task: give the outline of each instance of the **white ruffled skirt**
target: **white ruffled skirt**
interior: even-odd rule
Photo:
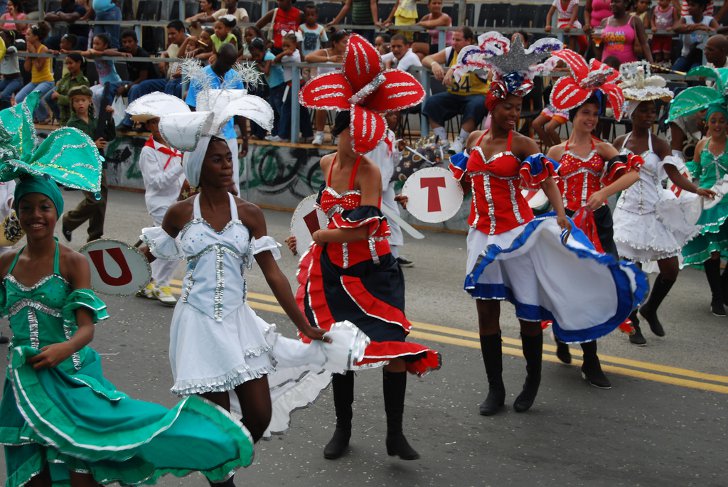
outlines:
[[[701,212],[700,197],[692,193],[683,192],[678,199],[671,191],[662,190],[654,211],[646,214],[640,214],[622,209],[619,204],[613,213],[614,227],[614,240],[620,256],[635,262],[646,263],[680,255],[683,246],[699,233],[700,227],[695,224]]]
[[[244,382],[267,375],[273,404],[273,416],[268,431],[274,433],[283,432],[288,428],[291,412],[312,402],[330,382],[331,374],[352,370],[354,363],[362,358],[369,340],[357,327],[347,322],[335,324],[327,334],[332,343],[317,341],[307,344],[295,339],[287,338],[276,332],[275,325],[265,323],[245,302],[221,321],[216,321],[187,303],[179,302],[174,311],[170,333],[170,360],[174,383],[171,391],[181,396],[211,392],[231,391]]]
[[[468,257],[465,290],[477,299],[507,300],[515,304],[517,318],[526,321],[552,320],[555,335],[564,342],[582,342],[594,340],[609,333],[623,322],[644,298],[648,287],[646,276],[633,264],[615,259],[609,255],[598,253],[583,232],[575,227],[566,243],[562,243],[562,232],[553,216],[541,216],[524,225],[497,235],[488,235],[472,228],[467,237]]]

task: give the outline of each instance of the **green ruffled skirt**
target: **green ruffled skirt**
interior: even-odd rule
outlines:
[[[97,482],[105,484],[117,482],[123,485],[151,484],[166,473],[181,476],[200,470],[211,482],[223,482],[238,468],[250,465],[253,455],[253,442],[247,430],[227,412],[210,402],[195,396],[188,397],[171,409],[152,403],[134,400],[118,390],[103,377],[100,359],[97,353],[88,347],[81,369],[71,374],[64,371],[63,365],[52,369],[36,370],[26,363],[28,356],[38,352],[30,347],[18,347],[12,350],[0,410],[0,441],[5,447],[8,476],[6,487],[20,487],[49,465],[54,486],[68,484],[68,471],[91,473]]]
[[[726,221],[728,218],[728,200],[726,198],[714,207],[708,209],[704,209],[697,223],[701,228],[700,233],[683,247],[682,253],[685,265],[701,266],[704,262],[710,258],[712,252],[720,252],[723,258],[728,258],[728,224]]]

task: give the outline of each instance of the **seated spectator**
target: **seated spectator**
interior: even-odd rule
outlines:
[[[54,87],[54,79],[52,69],[52,57],[26,57],[24,64],[24,70],[31,73],[31,81],[22,88],[16,96],[16,103],[20,104],[28,94],[34,91],[40,92],[41,98]],[[30,27],[26,35],[27,49],[28,53],[44,54],[49,50],[43,43],[50,31],[50,27],[45,21]],[[39,103],[34,114],[34,121],[41,123],[47,123],[49,118],[48,112],[44,103]]]
[[[249,20],[248,11],[244,8],[237,6],[237,0],[223,0],[224,9],[223,7],[212,14],[212,15],[215,20],[220,19],[221,17],[229,15],[234,17],[237,24],[247,23]]]
[[[712,66],[716,68],[728,68],[728,38],[721,34],[716,34],[711,36],[706,43],[704,50],[704,54],[707,62]]]
[[[271,50],[274,55],[278,54],[282,51],[283,37],[283,31],[287,32],[296,31],[301,23],[303,23],[303,12],[294,6],[295,0],[277,0],[277,7],[269,11],[255,24],[257,28],[262,29],[271,22],[273,24],[271,29],[273,46]]]
[[[468,27],[461,27],[453,32],[453,42],[452,46],[422,59],[422,65],[431,70],[434,77],[444,84],[446,91],[435,94],[425,99],[422,110],[423,114],[428,118],[431,129],[441,142],[447,142],[447,135],[444,125],[447,120],[462,113],[462,121],[460,133],[450,148],[450,152],[461,152],[469,135],[481,122],[486,115],[485,98],[488,88],[487,80],[481,78],[475,73],[469,73],[456,82],[453,77],[453,67],[456,63],[460,50],[466,46],[474,44],[476,40],[473,31]]]
[[[416,0],[396,0],[393,8],[388,17],[383,23],[384,27],[389,27],[392,23],[392,19],[394,19],[394,26],[411,26],[416,24],[419,17],[416,4]],[[398,33],[404,35],[412,43],[414,31],[398,31]]]
[[[383,56],[391,52],[391,35],[387,33],[379,33],[375,36],[374,45],[378,52]]]
[[[210,33],[206,30],[202,30],[199,37],[193,36],[188,36],[185,40],[180,48],[178,56],[181,58],[193,57],[207,64],[210,58],[214,55],[213,46]]]
[[[11,99],[23,86],[23,81],[19,66],[18,55],[18,51],[15,45],[15,40],[16,30],[3,30],[0,35],[6,47],[6,51],[5,55],[0,63],[0,75],[2,78],[0,81],[0,109],[10,108],[11,104]]]
[[[45,101],[48,105],[61,126],[66,125],[70,117],[71,111],[70,101],[68,95],[70,90],[78,86],[83,86],[90,87],[90,82],[83,73],[84,61],[83,57],[77,53],[72,53],[67,55],[64,61],[67,72],[55,85],[55,89],[48,93],[44,98]]]
[[[219,50],[221,45],[225,43],[231,43],[237,48],[237,39],[235,35],[230,32],[236,25],[234,18],[229,16],[223,16],[215,21],[214,28],[215,33],[212,35],[211,40],[213,45],[213,49],[216,54]]]
[[[121,10],[116,3],[117,0],[93,0],[92,6],[95,16],[95,21],[104,21],[113,22],[110,24],[94,24],[94,34],[107,34],[110,42],[109,47],[113,49],[120,49],[120,31],[121,29],[120,22],[122,18]]]
[[[199,36],[202,29],[201,23],[205,23],[213,22],[216,20],[213,14],[216,13],[216,4],[215,0],[200,0],[198,13],[185,19],[186,23],[190,24],[189,29],[191,35]]]
[[[411,44],[408,38],[401,34],[395,34],[391,40],[391,52],[381,57],[387,70],[395,68],[402,71],[408,71],[412,67],[418,67],[422,65],[419,57],[415,54],[411,48]]]
[[[120,96],[128,96],[129,90],[134,86],[148,79],[155,79],[159,77],[157,70],[152,62],[127,61],[127,71],[129,80],[121,83],[116,90],[116,94]],[[133,30],[127,30],[122,33],[121,38],[122,45],[121,52],[127,53],[132,57],[150,58],[150,54],[145,50],[139,46],[136,34]]]
[[[74,0],[62,0],[60,9],[45,14],[44,20],[52,25],[57,22],[68,23],[68,34],[73,34],[76,38],[77,43],[70,49],[85,49],[87,46],[90,26],[81,24],[75,24],[75,22],[82,19],[86,14],[86,9]],[[54,35],[49,37],[46,43],[49,49],[56,50],[60,49],[60,45],[61,35]]]
[[[681,39],[683,44],[680,57],[674,63],[672,69],[676,71],[687,71],[693,67],[703,65],[703,49],[710,35],[717,30],[718,24],[714,18],[703,14],[707,4],[707,0],[688,0],[688,9],[689,15],[682,17],[675,28],[676,32],[682,34]]]
[[[19,0],[14,1],[12,0],[8,0],[7,9],[6,13],[2,14],[0,17],[0,21],[15,20],[24,20],[28,18],[23,8],[23,3]],[[4,22],[1,27],[4,30],[15,30],[19,36],[15,37],[25,36],[28,29],[28,24],[22,23]]]
[[[96,69],[99,77],[99,83],[91,87],[93,95],[93,103],[96,117],[98,118],[100,107],[111,103],[118,87],[122,81],[118,73],[112,60],[100,59],[102,57],[130,57],[130,54],[126,53],[110,48],[110,40],[108,34],[102,33],[100,34],[95,34],[92,41],[92,48],[84,51],[72,51],[94,60]]]
[[[130,87],[128,95],[128,104],[142,96],[157,91],[161,91],[181,98],[182,92],[182,80],[181,67],[179,63],[175,62],[169,64],[163,63],[158,66],[165,74],[165,78],[153,79],[148,79]],[[167,49],[161,56],[172,59],[178,58],[180,49],[187,37],[182,20],[173,20],[167,24]],[[127,114],[118,128],[122,130],[129,130],[134,126],[131,119]]]
[[[421,59],[425,56],[436,53],[440,50],[439,45],[439,35],[440,31],[435,28],[440,27],[452,27],[452,20],[450,16],[442,11],[443,4],[443,0],[429,0],[427,5],[430,12],[421,18],[416,24],[429,30],[425,33],[415,33],[412,49]],[[452,31],[445,32],[445,45],[452,45]]]
[[[349,37],[348,33],[344,30],[335,31],[330,35],[331,47],[316,51],[306,56],[305,61],[311,63],[342,63]],[[326,111],[318,110],[315,114],[315,135],[312,143],[315,145],[322,145],[324,137],[324,130],[326,122]],[[332,66],[331,68],[327,67],[318,67],[318,75],[328,72],[337,71],[337,67]]]

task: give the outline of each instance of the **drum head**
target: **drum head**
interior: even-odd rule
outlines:
[[[94,290],[104,294],[124,296],[132,295],[147,285],[151,279],[151,268],[145,256],[136,248],[131,246],[124,242],[110,239],[100,239],[88,243],[79,250],[89,261],[91,273],[91,285]]]
[[[408,178],[403,187],[402,194],[408,197],[407,209],[415,218],[428,223],[438,223],[446,221],[456,215],[462,203],[464,194],[460,184],[447,169],[436,167],[421,169]]]
[[[327,228],[328,220],[323,211],[316,207],[316,202],[317,194],[313,194],[303,199],[297,206],[292,217],[290,228],[291,235],[296,238],[296,250],[299,255],[305,252],[313,242],[312,233],[319,229]]]

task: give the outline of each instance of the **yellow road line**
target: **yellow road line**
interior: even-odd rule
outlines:
[[[715,382],[728,384],[728,376],[723,376],[670,366],[606,355],[600,355],[602,367],[605,371],[627,376],[673,385],[721,393],[728,394],[728,386],[711,383]],[[475,349],[480,349],[479,334],[472,331],[419,322],[412,322],[413,326],[410,336],[441,343]],[[273,296],[250,292],[247,297],[254,299],[247,301],[252,309],[280,314],[285,314]],[[504,344],[503,353],[508,355],[521,356],[520,340],[513,338],[503,337]],[[557,357],[549,353],[544,353],[544,360],[549,362],[560,363]],[[581,365],[581,354],[573,352],[574,360],[573,365]],[[555,352],[556,346],[544,344],[544,352]],[[180,292],[180,288],[173,288],[176,293]],[[171,281],[174,285],[181,281]]]

